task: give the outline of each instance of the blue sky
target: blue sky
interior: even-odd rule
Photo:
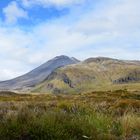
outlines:
[[[62,55],[62,54],[75,57],[82,60],[89,57],[94,57],[101,56],[117,58],[122,59],[134,59],[140,60],[140,0],[1,0],[0,3],[0,63],[1,61],[0,70],[0,81],[12,78],[18,76],[27,72],[50,59],[58,55]]]

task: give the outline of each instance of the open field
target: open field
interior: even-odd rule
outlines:
[[[88,139],[93,140],[140,140],[140,92],[138,91],[116,90],[117,91],[97,92],[92,92],[81,94],[73,94],[69,95],[59,94],[55,94],[25,95],[20,95],[8,92],[6,94],[0,93],[0,139],[3,140],[84,140]]]

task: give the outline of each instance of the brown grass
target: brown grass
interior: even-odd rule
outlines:
[[[120,91],[95,92],[91,92],[84,94],[80,94],[66,95],[62,94],[56,95],[49,94],[35,95],[12,95],[7,96],[1,95],[0,98],[0,139],[5,140],[19,140],[23,139],[32,140],[46,139],[53,140],[61,140],[65,139],[70,140],[75,140],[94,139],[99,140],[103,139],[108,140],[126,140],[133,139],[135,140],[140,139],[140,96],[139,92],[129,92],[125,90],[118,90]]]

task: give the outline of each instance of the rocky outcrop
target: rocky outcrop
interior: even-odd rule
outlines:
[[[138,71],[134,71],[133,73],[129,73],[129,74],[123,77],[121,77],[113,81],[113,83],[118,84],[129,83],[136,82],[140,82],[140,72]]]
[[[72,82],[68,76],[64,73],[62,73],[52,72],[47,78],[47,79],[45,80],[50,81],[54,79],[57,79],[62,81],[66,84],[71,88],[73,88],[73,86]],[[49,89],[53,89],[54,88],[53,84],[50,84],[49,82],[48,87]]]

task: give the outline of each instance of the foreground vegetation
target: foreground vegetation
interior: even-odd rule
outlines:
[[[82,94],[65,95],[61,94],[57,95],[44,94],[40,95],[18,95],[13,93],[0,94],[0,140],[87,140],[85,139],[94,140],[140,140],[140,92],[129,92],[125,90],[117,90],[119,91],[97,92],[93,92]]]

